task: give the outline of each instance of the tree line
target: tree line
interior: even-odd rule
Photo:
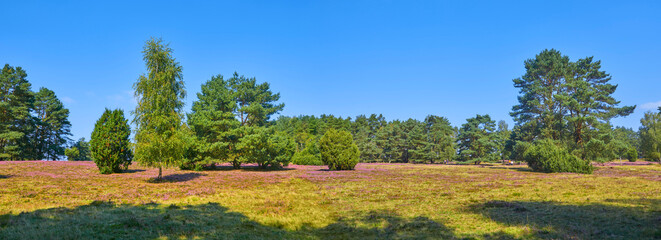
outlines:
[[[36,92],[32,91],[32,87],[27,78],[27,73],[20,67],[15,67],[5,64],[0,75],[0,160],[39,160],[43,159],[56,160],[61,158],[69,141],[71,124],[68,120],[69,112],[52,90],[42,87]]]
[[[623,106],[612,96],[618,86],[610,83],[611,76],[601,69],[601,62],[588,57],[572,61],[555,49],[547,50],[524,62],[526,74],[513,80],[514,87],[519,89],[518,104],[512,107],[511,115],[516,122],[512,129],[502,120],[497,122],[488,115],[477,115],[468,119],[459,127],[453,127],[446,117],[430,114],[423,120],[386,120],[382,114],[360,115],[352,119],[330,115],[312,116],[283,116],[273,119],[284,107],[279,94],[271,91],[269,83],[235,73],[229,78],[219,75],[213,76],[201,86],[190,112],[185,113],[183,100],[186,95],[181,66],[174,57],[172,49],[160,39],[150,39],[142,50],[147,72],[139,77],[133,87],[139,105],[132,111],[135,141],[129,142],[130,128],[122,110],[107,110],[97,123],[90,144],[83,139],[74,143],[70,142],[68,111],[50,90],[43,88],[38,92],[32,92],[23,69],[6,65],[2,72],[1,88],[0,123],[0,159],[11,160],[57,158],[65,153],[72,160],[111,158],[119,164],[125,164],[133,159],[144,165],[158,168],[176,166],[185,169],[201,169],[213,167],[220,163],[229,163],[237,169],[246,163],[253,163],[262,168],[279,168],[288,164],[328,165],[328,146],[345,146],[335,152],[346,152],[348,162],[446,163],[452,161],[467,163],[491,162],[507,159],[526,161],[538,171],[568,171],[591,172],[590,162],[603,162],[621,158],[636,159],[639,153],[650,160],[660,160],[661,146],[661,112],[646,112],[639,130],[611,126],[610,119],[631,114],[636,106]],[[107,152],[101,157],[99,146],[108,146],[121,143],[121,160]],[[106,172],[120,171],[116,166],[104,167]],[[345,140],[337,141],[324,135],[333,130],[331,135]],[[352,141],[347,141],[344,132],[350,135]],[[122,135],[113,139],[112,132]]]

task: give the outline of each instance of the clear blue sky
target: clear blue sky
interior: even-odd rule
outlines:
[[[105,107],[132,110],[135,105],[132,95],[132,84],[145,69],[141,56],[142,45],[150,36],[161,37],[174,49],[174,55],[183,67],[188,94],[186,101],[188,111],[201,84],[216,74],[229,75],[235,71],[271,83],[271,89],[282,94],[281,101],[286,104],[283,115],[330,114],[353,117],[359,114],[382,113],[389,119],[423,118],[429,114],[445,116],[457,127],[476,114],[490,114],[494,119],[512,122],[509,112],[516,101],[517,92],[511,80],[524,74],[523,61],[548,48],[556,48],[573,60],[587,56],[595,56],[619,87],[615,95],[624,105],[639,105],[630,117],[613,120],[613,124],[637,128],[643,113],[661,104],[661,1],[607,1],[518,1],[514,2],[492,1],[276,1],[164,1],[142,2],[133,1],[105,3],[99,1],[63,2],[4,1],[1,5],[0,62],[25,68],[35,91],[42,86],[52,89],[70,110],[73,138],[89,137],[94,124]]]

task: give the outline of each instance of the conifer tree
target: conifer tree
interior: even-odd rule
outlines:
[[[126,170],[131,163],[133,156],[130,146],[130,127],[127,120],[124,116],[123,111],[119,109],[113,110],[106,109],[95,125],[90,143],[90,148],[91,156],[102,174],[107,174],[120,172],[122,167]]]
[[[458,139],[459,155],[460,158],[465,161],[473,161],[477,164],[483,161],[487,161],[487,162],[496,160],[497,156],[498,147],[495,140],[496,136],[495,131],[495,121],[491,120],[490,116],[488,115],[476,115],[476,117],[467,119],[467,123],[463,124],[459,131]]]
[[[31,158],[28,143],[29,134],[34,130],[34,122],[30,114],[34,106],[34,95],[31,89],[31,84],[26,80],[27,74],[21,67],[13,67],[6,64],[0,73],[0,160],[19,160]]]
[[[416,153],[422,161],[432,163],[443,161],[449,161],[455,154],[454,142],[456,141],[455,131],[447,118],[433,115],[430,115],[425,118],[424,124],[425,140],[420,149],[417,149]]]
[[[42,87],[35,95],[34,111],[36,119],[35,129],[30,143],[33,147],[33,153],[36,159],[58,160],[60,156],[64,155],[65,144],[69,141],[71,123],[68,120],[69,110],[65,108],[63,104],[56,96],[54,92],[46,88]]]

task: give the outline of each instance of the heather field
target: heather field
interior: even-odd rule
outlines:
[[[507,166],[501,165],[479,166],[391,164],[359,164],[354,171],[327,171],[321,166],[293,166],[277,171],[263,171],[251,168],[232,170],[228,165],[217,170],[200,172],[169,169],[164,171],[165,182],[155,182],[151,179],[157,175],[157,169],[147,169],[133,164],[126,173],[100,175],[93,162],[0,162],[0,239],[260,239],[538,239],[661,239],[661,165],[643,163],[624,165],[612,164],[598,167],[593,175],[563,173],[551,174],[530,172],[524,165]]]

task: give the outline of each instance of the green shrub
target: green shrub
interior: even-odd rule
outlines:
[[[269,135],[267,142],[268,148],[268,157],[259,165],[272,168],[280,168],[284,166],[288,166],[291,161],[293,156],[295,152],[295,142],[284,133],[280,132],[276,132],[273,134]]]
[[[92,158],[102,174],[108,174],[121,171],[121,167],[127,169],[131,162],[133,156],[129,145],[130,127],[126,118],[125,120],[123,111],[119,109],[113,110],[106,109],[100,119],[96,122],[90,143],[90,149]]]
[[[660,161],[661,157],[661,153],[657,152],[652,152],[647,155],[649,155],[648,157],[649,159],[647,160],[652,161]]]
[[[319,141],[319,147],[321,155],[321,159],[324,164],[328,166],[330,170],[352,170],[358,162],[360,154],[359,150],[353,139],[352,135],[348,132],[343,130],[339,131],[330,128],[322,137]]]
[[[319,155],[312,154],[308,152],[304,151],[299,152],[295,153],[292,159],[292,163],[298,165],[324,165]]]
[[[585,144],[584,150],[584,154],[585,160],[598,162],[600,163],[604,163],[609,161],[613,159],[612,149],[607,146],[604,142],[598,139],[593,138]]]
[[[318,145],[318,139],[312,139],[307,142],[305,148],[301,151],[295,153],[292,159],[292,163],[298,165],[314,165],[318,166],[320,165],[324,165],[323,161],[321,160],[321,156]]]
[[[638,158],[638,153],[636,149],[634,148],[629,148],[627,152],[626,153],[626,158],[631,162],[636,162],[636,161]]]
[[[524,155],[526,151],[531,145],[529,142],[519,141],[517,141],[513,148],[513,150],[510,158],[513,160],[520,161],[524,161]]]
[[[527,150],[524,154],[524,159],[534,171],[550,173],[557,172],[567,172],[591,174],[593,171],[593,167],[589,161],[583,160],[576,156],[571,154],[563,148],[556,145],[555,142],[549,139],[535,141]]]

